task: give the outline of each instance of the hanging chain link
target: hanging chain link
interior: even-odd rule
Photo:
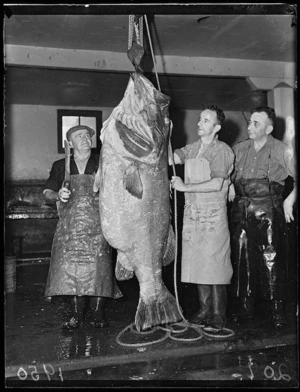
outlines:
[[[139,19],[139,42],[140,40],[139,44],[143,47],[143,18],[142,15]]]
[[[139,45],[143,47],[143,17],[139,17],[138,23],[135,22],[135,16],[133,15],[129,15],[129,24],[128,43],[128,49],[130,49],[132,45],[133,39],[133,31],[135,32],[136,40],[136,41]]]
[[[133,36],[133,27],[134,15],[129,15],[129,24],[128,41],[128,48],[129,50],[132,44]]]

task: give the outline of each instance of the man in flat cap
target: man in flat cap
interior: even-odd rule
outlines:
[[[45,293],[45,297],[60,296],[68,296],[71,302],[72,314],[70,319],[63,324],[63,329],[74,330],[83,323],[89,305],[92,309],[92,325],[102,328],[109,325],[104,312],[109,298],[120,298],[122,294],[115,281],[110,247],[103,235],[100,224],[99,207],[99,194],[94,192],[93,185],[99,162],[99,155],[91,153],[92,143],[92,136],[96,133],[93,129],[84,125],[78,125],[69,129],[66,135],[69,146],[73,149],[73,153],[66,165],[66,158],[54,162],[50,174],[43,191],[45,199],[49,201],[58,202],[59,218],[53,241],[50,264]],[[66,185],[65,180],[68,171],[70,184]]]

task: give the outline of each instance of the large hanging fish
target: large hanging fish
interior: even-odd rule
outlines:
[[[170,211],[168,167],[169,106],[170,98],[158,91],[142,73],[134,72],[131,76],[123,99],[104,123],[101,132],[102,145],[99,164],[98,179],[100,183],[100,216],[103,233],[110,245],[118,251],[116,270],[116,279],[121,280],[130,279],[135,274],[139,282],[140,296],[135,318],[135,325],[138,331],[147,329],[157,325],[177,322],[182,318],[175,299],[164,285],[162,278],[162,266],[174,261],[175,240],[170,220]]]

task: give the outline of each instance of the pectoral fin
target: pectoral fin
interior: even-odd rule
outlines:
[[[126,169],[124,174],[123,181],[124,187],[130,194],[139,199],[141,199],[143,194],[143,185],[140,177],[140,173],[138,168],[136,164],[132,164]]]
[[[124,280],[128,280],[132,278],[134,273],[131,271],[122,266],[122,265],[118,259],[117,261],[115,271],[115,275],[117,280],[123,281]]]

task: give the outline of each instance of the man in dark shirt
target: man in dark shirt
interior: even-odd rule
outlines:
[[[274,326],[281,327],[286,323],[284,312],[284,302],[286,298],[287,266],[287,251],[288,247],[286,222],[293,220],[293,207],[296,196],[296,186],[284,201],[282,196],[285,180],[289,175],[295,179],[295,160],[293,149],[271,136],[275,120],[275,110],[268,107],[259,107],[252,110],[248,128],[249,138],[233,147],[236,157],[235,168],[232,178],[234,184],[229,187],[229,200],[233,202],[230,219],[232,260],[234,272],[231,287],[233,296],[239,299],[240,306],[238,312],[234,317],[234,321],[243,321],[254,317],[254,303],[259,291],[261,297],[270,301]]]
[[[115,281],[111,256],[111,248],[103,236],[100,224],[99,207],[99,194],[93,191],[95,175],[98,168],[98,156],[91,153],[93,130],[89,127],[81,125],[70,128],[66,134],[69,145],[73,148],[74,154],[70,160],[70,183],[68,187],[64,182],[65,176],[65,158],[54,162],[43,192],[46,199],[50,201],[58,201],[59,219],[53,241],[50,265],[45,294],[46,298],[57,295],[70,296],[73,316],[62,325],[64,329],[73,330],[82,324],[88,305],[92,306],[93,314],[93,325],[101,328],[108,325],[105,315],[105,309],[108,298],[118,298],[122,295]]]

